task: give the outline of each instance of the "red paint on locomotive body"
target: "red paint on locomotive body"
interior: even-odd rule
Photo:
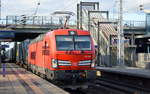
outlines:
[[[29,64],[36,66],[42,69],[44,68],[45,69],[53,71],[60,70],[94,70],[95,62],[94,63],[95,55],[95,51],[94,44],[89,32],[88,31],[73,29],[60,29],[52,31],[49,32],[43,36],[38,40],[34,42],[30,43],[29,47],[29,51],[28,60]]]

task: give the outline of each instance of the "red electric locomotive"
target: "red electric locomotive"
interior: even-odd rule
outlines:
[[[31,42],[29,45],[28,63],[29,67],[33,72],[45,74],[48,79],[53,80],[58,80],[77,79],[94,79],[96,76],[94,69],[95,65],[95,51],[94,44],[89,32],[88,31],[73,29],[57,29],[59,30],[54,30],[47,33],[43,35],[41,35],[35,39],[31,41]]]

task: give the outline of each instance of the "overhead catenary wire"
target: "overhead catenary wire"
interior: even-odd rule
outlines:
[[[62,6],[55,9],[55,10],[59,10],[60,12],[62,10],[64,11],[65,10],[65,11],[68,11],[69,9],[72,9],[72,7],[74,7],[74,5],[75,5],[80,2],[81,0],[75,0],[73,1],[73,0],[70,0],[70,2],[65,2],[65,5],[64,6]],[[76,8],[75,8],[75,11],[76,11]],[[74,14],[76,16],[76,14]],[[71,7],[71,8],[70,7]],[[73,12],[73,11],[72,11]]]
[[[75,6],[73,5],[75,5],[80,1],[82,0],[72,0],[69,2],[65,2],[64,6],[59,7],[56,9],[54,10],[59,10],[59,12],[63,11],[61,12],[72,12],[74,14],[69,16],[73,16],[69,19],[75,19],[73,18],[77,15],[73,12],[73,10],[70,11],[69,9],[73,9],[71,8]],[[64,15],[60,13],[60,14],[59,16],[58,14],[54,16],[53,13],[50,14],[55,17],[57,16],[57,17],[62,20],[66,19],[66,18],[68,14]],[[75,9],[76,9],[76,8],[75,7]],[[65,10],[66,11],[64,11],[64,10]],[[76,22],[76,21],[75,20],[75,22]]]

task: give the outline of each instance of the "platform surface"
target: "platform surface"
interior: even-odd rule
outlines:
[[[121,67],[123,68],[117,67],[113,68],[109,67],[96,67],[97,70],[106,72],[110,72],[120,74],[131,76],[137,77],[135,76],[139,77],[146,78],[150,79],[150,70],[146,69],[137,68],[133,67]]]
[[[11,63],[6,63],[6,74],[4,78],[3,75],[3,71],[2,71],[3,69],[1,65],[0,70],[0,94],[69,94],[69,93],[63,90],[47,81],[39,77],[24,69],[19,67],[18,65]]]

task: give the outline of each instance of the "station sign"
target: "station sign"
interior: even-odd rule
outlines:
[[[0,31],[0,39],[8,39],[16,37],[15,36],[14,31]]]

